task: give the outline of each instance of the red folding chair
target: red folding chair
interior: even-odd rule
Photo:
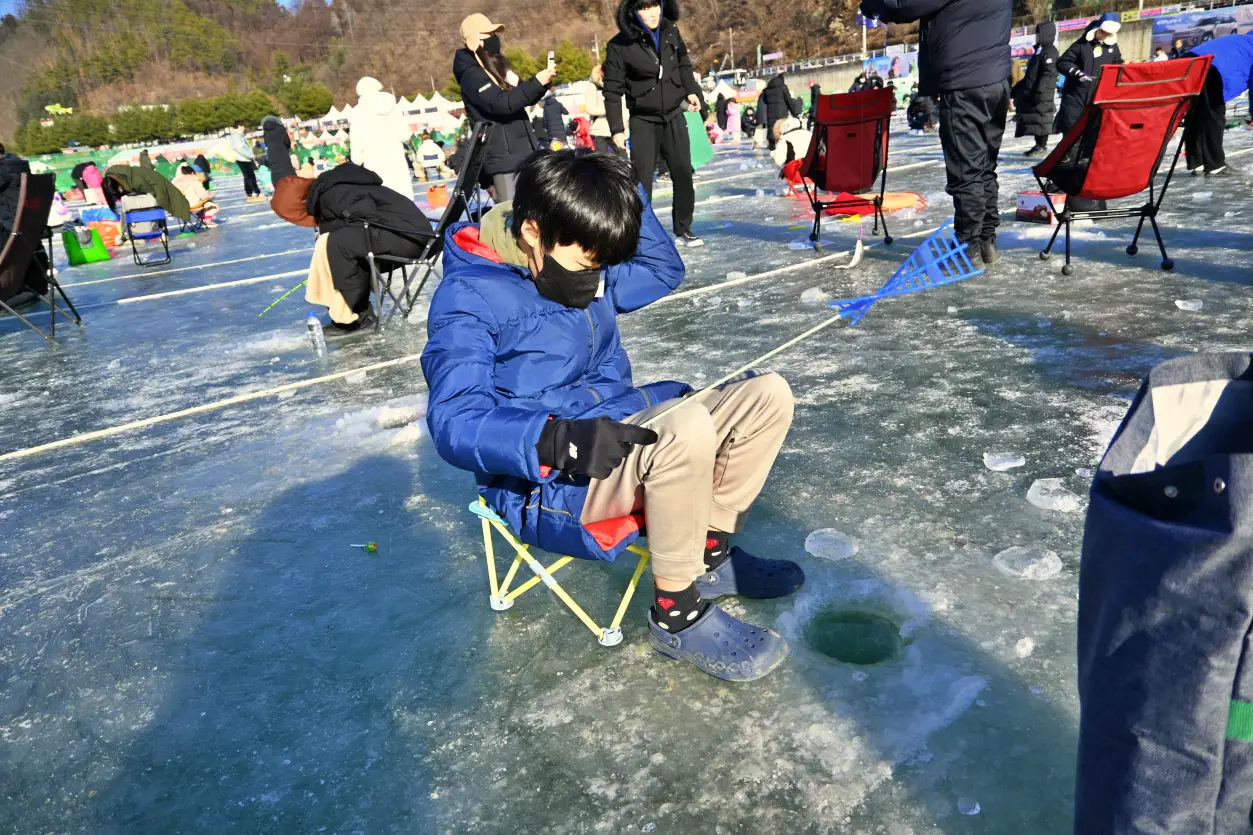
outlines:
[[[1161,269],[1172,270],[1174,263],[1167,254],[1156,218],[1183,146],[1177,147],[1165,180],[1159,188],[1154,181],[1174,135],[1201,90],[1211,62],[1211,56],[1103,67],[1092,100],[1052,153],[1032,170],[1043,191],[1065,192],[1068,204],[1058,214],[1047,201],[1059,224],[1039,258],[1047,260],[1058,235],[1064,226],[1066,262],[1061,272],[1071,275],[1071,223],[1075,220],[1138,217],[1137,229],[1126,253],[1134,256],[1145,219],[1149,220],[1161,252]],[[1131,197],[1148,189],[1148,201],[1141,206],[1074,211],[1069,204],[1073,198],[1097,201]],[[1051,181],[1053,188],[1046,188],[1045,180]]]
[[[853,93],[820,95],[817,100],[815,126],[809,148],[801,168],[802,182],[815,214],[814,226],[810,239],[816,242],[820,239],[822,215],[827,210],[863,206],[866,198],[860,197],[853,201],[847,196],[874,189],[875,181],[879,181],[878,195],[873,198],[875,223],[873,232],[877,235],[879,224],[883,224],[884,243],[890,245],[893,239],[888,233],[883,205],[889,144],[889,127],[893,106],[894,88],[887,87]],[[821,190],[835,195],[834,199],[822,199]]]

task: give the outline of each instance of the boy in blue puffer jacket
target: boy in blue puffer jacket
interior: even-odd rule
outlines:
[[[1226,102],[1233,100],[1249,89],[1253,79],[1253,33],[1226,35],[1195,46],[1185,55],[1194,56],[1213,55],[1212,63],[1207,75],[1202,93],[1194,102],[1184,124],[1185,159],[1187,168],[1195,174],[1197,169],[1203,169],[1207,177],[1229,173],[1225,160],[1224,133],[1226,122]]]
[[[430,392],[428,424],[441,458],[476,475],[480,494],[525,542],[555,553],[611,561],[642,533],[646,518],[656,593],[648,624],[655,649],[725,680],[751,680],[766,674],[785,659],[788,645],[776,633],[743,623],[709,602],[726,594],[768,599],[789,594],[801,587],[805,576],[795,563],[761,559],[728,544],[730,534],[740,531],[790,427],[793,403],[787,384],[776,374],[747,376],[664,411],[693,390],[680,382],[659,382],[637,387],[616,327],[616,315],[644,307],[674,290],[684,277],[684,263],[643,197],[629,163],[612,154],[564,151],[536,153],[520,170],[514,203],[495,206],[478,227],[464,223],[450,227],[444,255],[444,277],[432,301],[422,365]]]

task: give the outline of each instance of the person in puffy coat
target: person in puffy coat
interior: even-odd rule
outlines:
[[[568,134],[564,117],[569,115],[568,109],[557,99],[554,91],[550,89],[543,103],[543,118],[548,142],[555,148],[559,146],[564,147],[568,141]]]
[[[759,123],[766,125],[769,147],[772,151],[775,147],[774,128],[775,124],[789,117],[799,117],[802,112],[799,100],[794,100],[786,84],[784,75],[781,71],[770,79],[758,97],[757,111]]]
[[[106,168],[103,178],[103,189],[111,209],[118,212],[122,198],[138,195],[146,195],[152,198],[156,206],[162,208],[169,214],[184,221],[190,221],[192,216],[189,202],[178,188],[154,169],[137,166],[114,165]],[[123,215],[126,208],[137,209],[141,206],[129,206],[122,209]]]
[[[539,153],[524,165],[513,205],[495,207],[478,226],[464,223],[450,227],[444,252],[444,276],[432,300],[422,366],[430,393],[427,421],[436,449],[444,460],[475,475],[479,493],[523,541],[557,554],[612,561],[638,537],[646,515],[655,593],[648,624],[652,646],[668,657],[686,661],[719,678],[745,680],[763,676],[784,659],[787,644],[774,633],[746,625],[709,602],[724,594],[778,598],[799,588],[805,577],[795,563],[760,559],[728,544],[730,535],[741,530],[790,426],[793,398],[778,374],[752,375],[680,402],[693,389],[677,381],[637,386],[617,328],[617,316],[645,307],[672,292],[684,278],[684,264],[647,203],[629,162],[615,154],[569,151]],[[725,651],[717,633],[736,645]]]
[[[1043,156],[1046,150],[1048,138],[1052,128],[1055,110],[1055,97],[1058,74],[1057,28],[1055,23],[1046,22],[1036,25],[1036,48],[1026,68],[1024,76],[1013,89],[1012,95],[1016,110],[1016,137],[1030,136],[1035,137],[1035,145],[1025,152],[1026,156]]]
[[[272,183],[277,185],[284,177],[295,176],[296,172],[291,160],[292,140],[280,117],[272,114],[265,117],[261,124],[266,151],[266,161],[270,170]]]
[[[384,185],[411,201],[414,199],[411,171],[405,156],[405,145],[412,134],[398,109],[395,96],[384,90],[381,82],[371,77],[362,77],[356,87],[358,102],[349,115],[349,126],[351,138],[350,155],[351,161],[378,174]],[[289,151],[285,149],[282,155],[285,159]]]
[[[503,55],[499,33],[505,27],[492,23],[484,14],[472,14],[461,23],[460,32],[465,45],[454,56],[453,72],[461,88],[467,117],[472,124],[493,123],[480,175],[491,185],[495,200],[504,201],[512,199],[517,169],[539,145],[526,110],[542,100],[556,73],[553,67],[546,67],[529,79],[520,79]]]
[[[1095,91],[1095,81],[1104,65],[1124,63],[1117,42],[1117,34],[1121,27],[1118,13],[1108,13],[1091,22],[1082,36],[1073,43],[1058,60],[1058,70],[1065,79],[1060,106],[1055,120],[1053,132],[1064,134],[1075,124]]]
[[[208,228],[216,225],[214,219],[220,207],[212,199],[212,194],[205,188],[201,179],[190,165],[185,164],[180,166],[179,172],[172,181],[173,185],[179,189],[187,200],[192,214],[200,216]]]
[[[683,246],[700,247],[704,242],[691,231],[695,200],[690,142],[684,111],[700,111],[705,108],[702,92],[693,72],[687,48],[677,24],[680,14],[678,0],[621,0],[617,12],[618,33],[609,41],[603,66],[606,110],[616,146],[626,150],[626,127],[622,119],[622,100],[630,107],[630,156],[650,202],[658,163],[663,161],[675,188],[672,224],[677,241]]]
[[[1224,133],[1226,122],[1226,103],[1248,91],[1253,80],[1253,33],[1222,36],[1198,45],[1188,52],[1188,56],[1213,55],[1212,63],[1207,75],[1202,93],[1194,103],[1185,121],[1184,134],[1186,165],[1189,170],[1203,169],[1207,176],[1221,175],[1229,173],[1225,160]]]

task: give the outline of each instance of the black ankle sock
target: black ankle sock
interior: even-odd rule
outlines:
[[[725,561],[729,554],[729,534],[719,531],[709,530],[707,534],[706,545],[704,553],[704,563],[707,570],[711,570],[717,567]]]
[[[676,633],[689,626],[703,614],[710,604],[701,600],[700,595],[694,584],[680,591],[675,592],[663,591],[654,586],[655,598],[651,613],[652,621],[667,631]]]

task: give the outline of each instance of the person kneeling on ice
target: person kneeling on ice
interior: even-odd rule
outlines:
[[[642,194],[630,163],[615,155],[584,150],[536,153],[520,169],[514,202],[496,205],[477,226],[463,222],[448,230],[443,279],[432,299],[422,366],[429,389],[428,425],[441,458],[476,475],[479,493],[525,542],[562,555],[613,561],[647,527],[656,592],[648,623],[652,645],[660,652],[725,680],[751,680],[767,674],[787,656],[787,643],[772,631],[744,623],[710,602],[725,595],[770,599],[793,593],[805,582],[801,567],[791,562],[761,559],[729,544],[730,535],[740,531],[790,427],[794,403],[786,381],[774,373],[747,376],[680,402],[693,388],[677,381],[636,386],[616,325],[616,314],[637,310],[669,294],[681,283],[686,268]]]

